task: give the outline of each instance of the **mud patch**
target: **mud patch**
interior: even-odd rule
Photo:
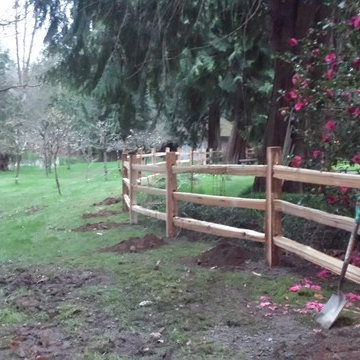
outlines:
[[[87,218],[107,217],[110,216],[121,214],[121,211],[107,210],[101,210],[101,211],[94,213],[84,213],[82,216],[82,218],[86,219]]]
[[[101,230],[107,230],[115,228],[119,228],[123,226],[129,225],[128,223],[108,222],[98,222],[100,223],[96,223],[90,224],[90,223],[77,227],[79,228],[72,229],[72,231],[77,232],[87,232]]]
[[[114,252],[118,253],[133,252],[143,252],[152,249],[158,248],[167,244],[165,240],[154,235],[147,235],[141,238],[139,237],[133,238],[123,241],[116,245],[99,250],[102,252]]]
[[[256,252],[234,244],[226,240],[222,240],[216,245],[210,249],[195,257],[185,260],[186,263],[192,264],[196,264],[200,266],[207,267],[214,267],[218,268],[227,269],[242,267],[246,261],[255,260],[259,258],[259,254]]]
[[[104,205],[106,206],[116,204],[122,201],[122,196],[114,198],[115,197],[109,197],[98,203],[95,203],[91,205],[93,206],[100,206]]]

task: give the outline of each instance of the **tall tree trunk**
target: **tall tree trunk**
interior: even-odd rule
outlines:
[[[209,106],[208,121],[208,149],[218,150],[220,146],[220,108],[219,103],[213,103],[213,104]]]
[[[246,150],[247,143],[242,134],[245,128],[246,117],[246,113],[244,110],[243,101],[243,97],[241,89],[238,89],[234,99],[233,120],[233,125],[228,143],[226,150],[226,158],[227,162],[238,163],[239,159],[245,158]]]
[[[289,0],[283,1],[275,0],[271,0],[269,8],[272,26],[272,46],[275,53],[282,53],[293,50],[289,44],[289,39],[292,38],[300,39],[304,37],[311,26],[325,17],[326,13],[326,8],[322,0],[312,0],[308,1],[300,0]],[[266,148],[270,146],[283,146],[288,124],[281,115],[279,109],[287,105],[282,98],[279,101],[279,90],[288,90],[292,87],[291,78],[294,71],[290,64],[285,63],[282,59],[276,59],[274,66],[274,70],[275,74],[272,93],[270,110],[267,123],[263,145],[263,149],[260,160],[264,164],[266,160]],[[254,191],[264,191],[264,182],[262,178],[257,178],[254,187]],[[298,138],[296,142],[300,150],[303,146]]]
[[[103,158],[104,174],[104,180],[107,181],[108,181],[108,172],[107,163],[108,161],[107,152],[105,149],[103,152]]]
[[[15,179],[15,184],[18,184],[19,182],[19,176],[20,170],[21,158],[22,158],[21,154],[17,154],[16,158],[16,162]]]
[[[55,155],[54,160],[54,173],[56,185],[59,195],[62,195],[61,190],[58,174],[56,161],[57,157]]]

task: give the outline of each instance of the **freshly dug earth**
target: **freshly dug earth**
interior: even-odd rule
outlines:
[[[226,269],[235,268],[243,266],[246,261],[250,260],[255,260],[259,258],[258,254],[256,252],[234,244],[226,240],[222,240],[215,246],[196,257],[190,259],[190,263],[199,265],[205,267],[216,267]]]
[[[93,206],[100,206],[104,205],[106,206],[116,204],[122,201],[122,196],[114,198],[115,197],[109,197],[98,203],[94,203]]]
[[[167,244],[165,240],[154,235],[147,235],[141,238],[139,237],[131,238],[113,246],[105,248],[100,250],[102,252],[114,252],[118,253],[133,252],[143,252],[152,249],[158,248]]]
[[[82,218],[86,219],[87,218],[107,217],[110,216],[117,215],[121,213],[121,211],[107,210],[101,210],[101,211],[94,213],[84,213],[82,216]]]
[[[114,228],[118,228],[124,226],[129,225],[128,223],[108,222],[98,222],[100,223],[96,223],[90,224],[90,223],[80,226],[79,227],[72,230],[72,231],[79,232],[85,232],[101,230],[106,230]]]

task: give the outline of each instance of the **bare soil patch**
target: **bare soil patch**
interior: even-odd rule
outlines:
[[[101,211],[94,213],[86,213],[82,214],[82,218],[86,219],[87,218],[107,217],[110,216],[121,214],[121,211],[109,210],[101,210]]]
[[[250,250],[226,240],[222,240],[213,247],[199,255],[195,257],[185,260],[186,263],[194,264],[205,267],[214,267],[224,269],[229,269],[241,267],[245,264],[244,263],[250,260],[255,260],[259,259],[259,255],[256,251]]]
[[[102,230],[106,230],[114,228],[119,228],[123,226],[129,225],[128,223],[110,222],[100,222],[96,223],[92,223],[94,224],[88,223],[86,224],[78,227],[72,230],[72,231],[79,232],[86,232]]]
[[[100,206],[104,205],[106,206],[116,204],[122,201],[122,197],[121,196],[119,197],[109,197],[98,203],[94,203],[92,206]]]
[[[94,285],[98,286],[100,292],[102,287],[106,288],[109,283],[108,279],[101,275],[88,271],[67,271],[60,268],[51,269],[50,273],[37,268],[19,269],[2,271],[0,282],[3,290],[0,294],[0,304],[12,307],[21,312],[28,314],[29,318],[24,324],[7,326],[3,323],[0,329],[0,359],[13,360],[17,359],[40,360],[71,360],[84,353],[84,349],[90,349],[103,354],[112,352],[133,358],[145,353],[151,342],[146,336],[130,331],[124,330],[119,320],[103,312],[102,307],[97,304],[93,296],[79,292],[84,287]],[[65,325],[69,321],[71,325]]]
[[[114,252],[118,253],[133,252],[142,252],[153,249],[158,248],[167,244],[165,240],[154,235],[147,235],[141,238],[139,237],[131,238],[113,246],[105,248],[100,250],[102,252]]]

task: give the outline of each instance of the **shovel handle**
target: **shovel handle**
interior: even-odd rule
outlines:
[[[353,250],[355,245],[355,241],[360,224],[360,195],[358,195],[357,198],[356,206],[355,219],[355,225],[351,234],[346,251],[342,269],[341,272],[338,287],[338,292],[342,291],[343,283],[344,278],[350,261],[350,256]]]

